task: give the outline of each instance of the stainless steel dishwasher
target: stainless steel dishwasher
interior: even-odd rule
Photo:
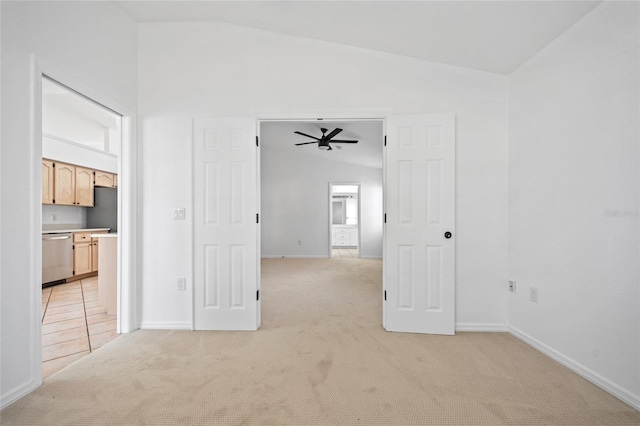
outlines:
[[[43,286],[52,285],[63,281],[73,275],[73,242],[71,233],[59,233],[55,234],[42,234],[42,278]]]

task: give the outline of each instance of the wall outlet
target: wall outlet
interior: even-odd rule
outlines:
[[[180,291],[185,291],[186,289],[186,279],[182,277],[181,277],[177,279],[177,290]]]
[[[530,287],[530,301],[538,304],[539,296],[537,287]]]
[[[185,220],[185,208],[175,208],[173,211],[173,220]]]
[[[516,291],[516,281],[514,280],[510,280],[509,283],[509,291],[513,292],[514,294]]]

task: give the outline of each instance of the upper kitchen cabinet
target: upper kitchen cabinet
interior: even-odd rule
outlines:
[[[92,207],[94,204],[94,195],[93,170],[69,164],[50,161],[52,160],[43,160],[43,204],[46,196],[45,191],[52,187],[53,189],[53,198],[49,204]],[[47,185],[45,188],[45,163],[54,170],[52,180],[48,174]]]
[[[101,171],[95,171],[95,177],[94,182],[95,186],[100,187],[117,187],[117,175],[112,173]]]
[[[53,161],[43,159],[42,164],[42,204],[53,204],[55,195],[54,191],[54,187],[55,171],[53,165]]]
[[[76,173],[75,166],[63,163],[54,163],[55,174],[54,191],[54,204],[63,205],[76,205]]]
[[[93,170],[80,167],[75,167],[75,204],[79,206],[94,206],[94,181]]]

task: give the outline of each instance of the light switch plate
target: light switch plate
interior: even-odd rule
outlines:
[[[185,208],[175,208],[173,211],[173,220],[185,220]]]

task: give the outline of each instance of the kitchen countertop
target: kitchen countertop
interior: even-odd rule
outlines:
[[[101,234],[91,234],[91,237],[94,238],[117,238],[118,234],[116,233],[103,233]]]
[[[70,228],[66,229],[44,229],[42,230],[42,234],[53,234],[63,233],[86,232],[108,231],[111,229],[109,228]]]

